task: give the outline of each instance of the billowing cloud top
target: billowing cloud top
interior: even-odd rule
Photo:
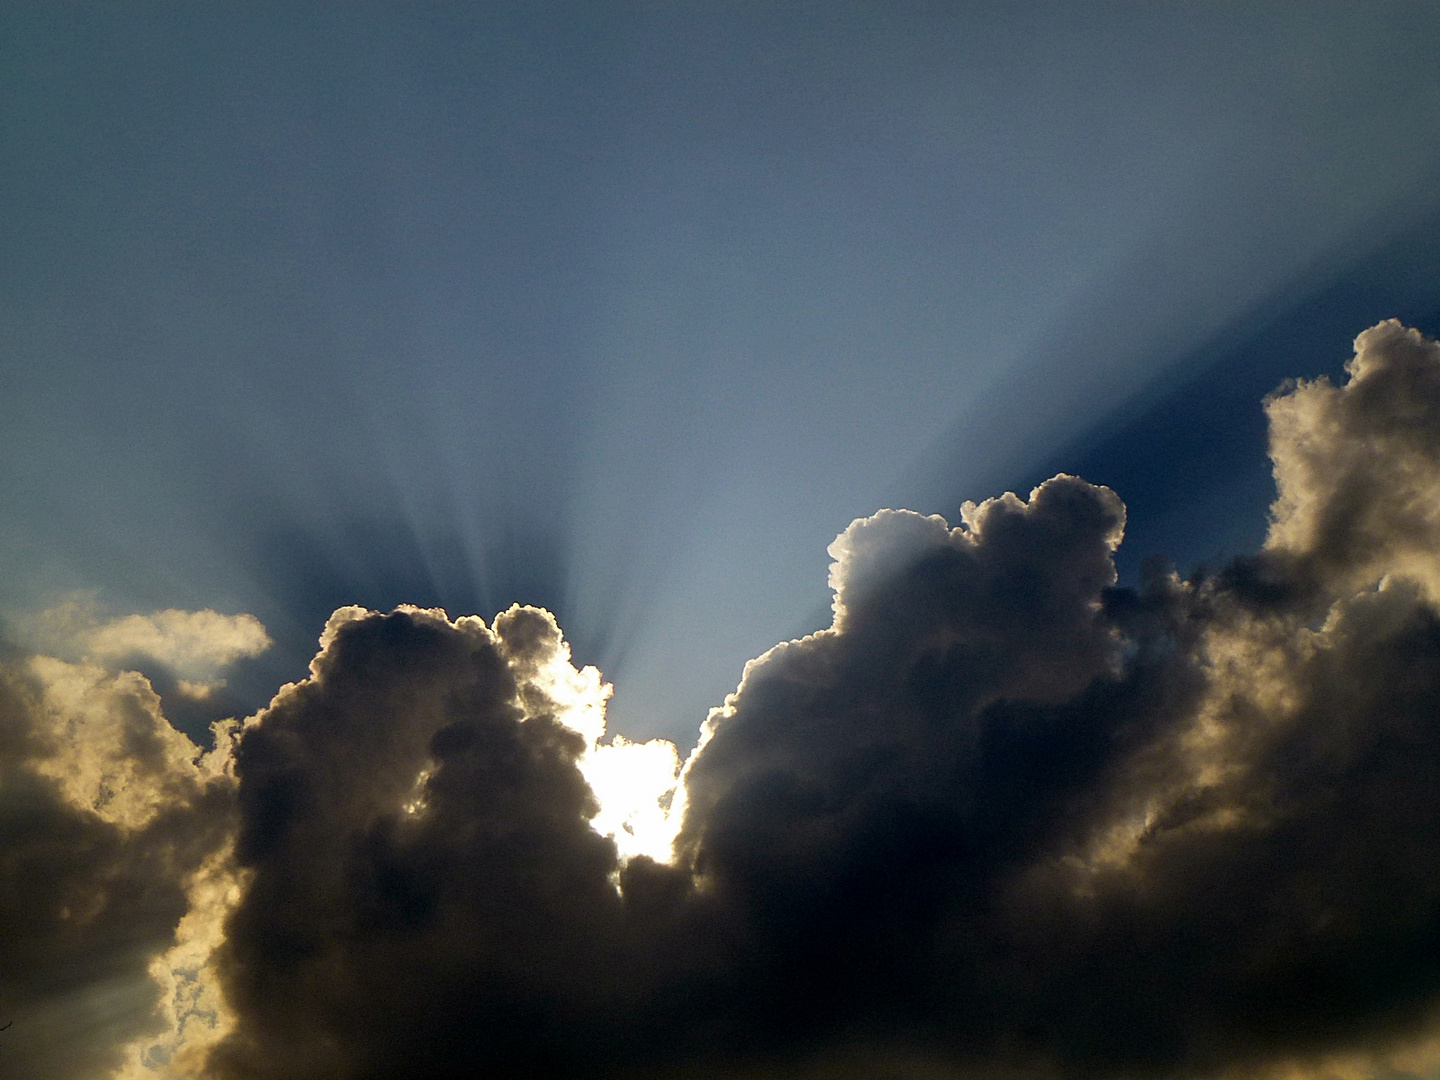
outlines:
[[[1403,574],[1423,587],[1432,600],[1440,599],[1440,499],[1440,357],[1436,343],[1391,319],[1364,332],[1355,341],[1355,355],[1346,366],[1350,381],[1338,388],[1323,379],[1283,389],[1266,403],[1271,423],[1271,451],[1279,493],[1265,552],[1297,561],[1305,574],[1321,577],[1330,591],[1363,586],[1389,573]]]
[[[961,526],[899,510],[856,521],[832,546],[833,626],[754,659],[680,771],[673,747],[605,739],[606,687],[593,669],[577,669],[550,614],[517,606],[486,623],[419,609],[337,611],[310,671],[203,756],[166,724],[143,679],[88,665],[38,658],[12,660],[2,689],[0,1002],[17,1020],[0,1038],[0,1072],[26,1076],[193,1075],[232,1080],[501,1076],[1094,1077],[1381,1076],[1440,1064],[1440,413],[1440,347],[1392,322],[1361,334],[1345,385],[1292,384],[1268,400],[1278,495],[1262,550],[1190,581],[1154,567],[1140,590],[1117,588],[1113,562],[1125,515],[1116,494],[1069,475],[962,510]]]

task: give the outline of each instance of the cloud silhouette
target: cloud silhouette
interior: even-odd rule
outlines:
[[[43,1036],[0,1047],[16,1074],[78,1078],[117,1068],[233,1080],[348,1080],[465,1075],[611,1077],[1361,1077],[1440,1065],[1440,385],[1440,346],[1392,322],[1361,334],[1345,385],[1289,384],[1267,400],[1278,494],[1261,551],[1190,579],[1152,562],[1139,589],[1117,587],[1113,561],[1126,518],[1117,494],[1068,475],[961,510],[961,525],[893,509],[856,521],[832,544],[833,625],[752,660],[677,777],[673,747],[605,739],[606,688],[594,668],[577,669],[552,615],[514,606],[491,622],[416,608],[336,611],[309,672],[203,756],[166,723],[144,679],[53,659],[13,657],[0,687],[0,829],[4,829],[0,984],[22,1032],[83,1018],[87,1034],[48,1057]]]
[[[428,1074],[466,1059],[520,1070],[550,1059],[578,1068],[577,1047],[608,1039],[607,1025],[636,990],[621,898],[612,882],[619,865],[616,845],[588,825],[599,808],[579,768],[594,700],[575,702],[574,683],[554,619],[539,609],[513,608],[487,627],[474,616],[451,622],[438,612],[404,608],[386,616],[347,608],[332,619],[308,680],[285,689],[245,733],[235,754],[242,812],[237,854],[251,881],[229,924],[220,962],[241,1023],[213,1058],[218,1075],[311,1077]]]

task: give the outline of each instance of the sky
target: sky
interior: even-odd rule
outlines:
[[[1220,498],[1245,475],[1244,534],[1173,506],[1134,522],[1133,543],[1189,563],[1259,540],[1267,497],[1259,398],[1285,377],[1337,371],[1357,330],[1392,315],[1424,326],[1435,309],[1432,249],[1400,250],[1437,219],[1435,122],[1440,85],[1426,58],[1436,19],[1427,5],[607,5],[55,5],[8,5],[3,32],[3,408],[0,484],[7,612],[40,611],[77,592],[115,613],[182,608],[255,613],[277,641],[239,703],[251,709],[304,667],[331,608],[418,602],[488,616],[519,600],[555,610],[580,655],[616,685],[612,714],[625,730],[684,741],[767,645],[825,624],[825,546],[855,517],[889,505],[953,515],[960,504],[1088,464],[1110,438],[1145,424],[1186,379],[1233,387],[1187,444],[1166,423],[1124,478],[1132,502],[1181,473],[1205,475]],[[1322,312],[1284,352],[1265,336],[1306,308]]]
[[[1429,4],[832,4],[19,4],[0,5],[0,851],[0,958],[0,1067],[37,1077],[416,1077],[532,1067],[563,1075],[1132,1077],[1429,1074],[1440,1062],[1439,873],[1428,840],[1440,823],[1423,771],[1434,760],[1439,418],[1440,242],[1440,10]]]

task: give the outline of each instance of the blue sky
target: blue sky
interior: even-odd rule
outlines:
[[[302,670],[331,607],[415,602],[489,615],[516,600],[551,607],[577,651],[616,684],[612,728],[688,742],[751,656],[827,620],[826,546],[853,518],[889,505],[938,512],[1066,470],[1115,487],[1132,508],[1122,573],[1158,551],[1186,566],[1257,542],[1269,496],[1259,398],[1285,377],[1337,372],[1357,331],[1389,315],[1439,331],[1437,9],[1382,4],[1274,5],[10,5],[0,15],[0,430],[0,605],[12,616],[87,590],[114,612],[206,607],[258,615],[278,644],[233,681],[250,708]]]

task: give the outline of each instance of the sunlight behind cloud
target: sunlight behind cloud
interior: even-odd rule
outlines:
[[[553,711],[555,719],[584,738],[586,749],[576,763],[600,806],[590,825],[598,834],[613,838],[622,861],[643,854],[662,862],[669,861],[679,818],[670,813],[670,801],[676,786],[680,763],[676,746],[665,738],[636,743],[617,735],[606,742],[606,705],[614,690],[594,666],[574,667],[570,648],[549,612],[515,606],[495,618],[495,631],[520,682],[519,695],[528,713],[539,714]]]
[[[641,854],[662,862],[671,861],[673,845],[679,818],[671,813],[671,799],[674,793],[680,764],[676,746],[663,738],[637,744],[617,735],[608,743],[596,743],[579,762],[579,767],[601,806],[591,823],[595,830],[614,839],[622,861]]]

